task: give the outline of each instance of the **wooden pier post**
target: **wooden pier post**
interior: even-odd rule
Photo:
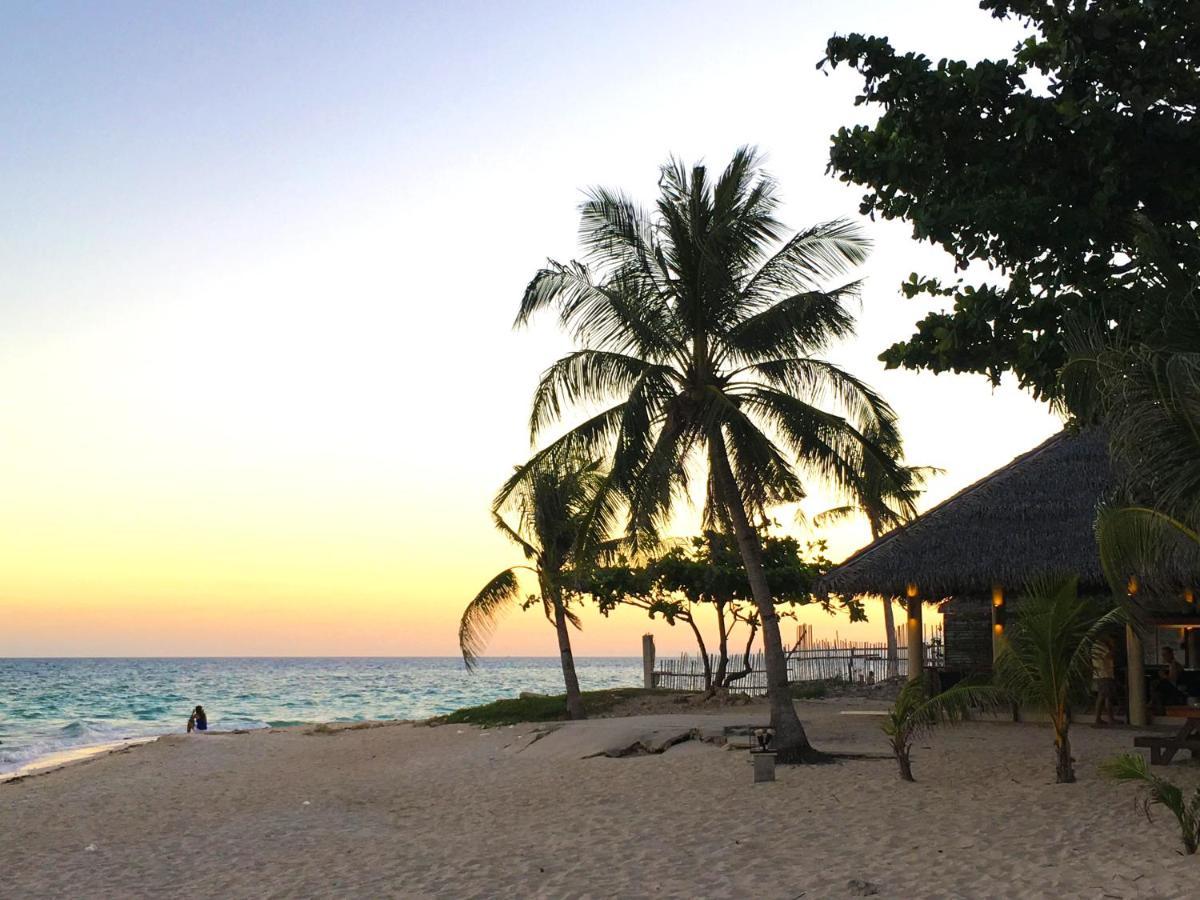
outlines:
[[[644,634],[642,640],[643,671],[644,689],[653,689],[655,686],[654,681],[655,649],[654,638],[652,634]]]

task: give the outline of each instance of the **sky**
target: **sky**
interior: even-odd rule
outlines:
[[[571,346],[549,321],[516,333],[511,326],[522,288],[544,259],[572,257],[582,189],[610,185],[650,201],[660,165],[672,155],[721,167],[739,144],[757,144],[782,187],[782,219],[793,228],[856,212],[860,191],[825,174],[830,133],[878,114],[855,104],[856,75],[816,71],[828,35],[858,30],[888,35],[899,48],[970,59],[1008,55],[1021,30],[993,20],[969,0],[819,2],[402,3],[4,4],[0,15],[0,655],[454,655],[461,607],[499,570],[521,559],[489,523],[489,500],[512,466],[528,456],[527,409],[539,372]],[[880,390],[900,413],[909,462],[943,467],[922,505],[936,503],[1059,429],[1049,410],[1009,384],[994,390],[983,378],[885,371],[876,357],[931,307],[901,297],[897,285],[912,271],[948,271],[945,254],[912,241],[903,223],[865,223],[877,249],[868,264],[858,335],[829,354]],[[574,643],[577,655],[636,655],[648,629],[665,653],[689,648],[688,634],[629,610],[606,619],[588,613]],[[499,627],[493,654],[553,655],[554,635],[540,615],[515,613]],[[879,629],[804,611],[822,636],[873,637]],[[861,523],[827,534],[836,559],[868,540]],[[815,491],[805,505],[814,512],[836,501]]]

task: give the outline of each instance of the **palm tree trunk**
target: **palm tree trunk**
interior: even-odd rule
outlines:
[[[1071,755],[1071,749],[1068,731],[1069,725],[1055,723],[1056,764],[1056,783],[1075,783],[1075,778]]]
[[[561,599],[556,593],[552,600],[555,627],[557,634],[566,692],[568,719],[585,719],[586,715],[571,648],[567,620]]]
[[[896,635],[894,613],[891,598],[886,596],[882,598],[886,645],[886,672],[889,679],[898,677],[899,659]],[[870,528],[873,541],[878,540],[883,530],[874,516],[870,520]]]
[[[710,439],[710,455],[716,485],[732,526],[761,622],[768,683],[768,695],[777,761],[784,764],[817,761],[823,758],[810,744],[795,709],[789,689],[786,658],[779,629],[779,620],[764,570],[759,536],[749,523],[742,498],[727,457],[723,437],[718,433]]]
[[[689,612],[686,616],[680,615],[679,617],[688,623],[692,630],[697,643],[704,670],[705,691],[706,695],[711,695],[714,691],[713,673],[711,663],[701,631],[694,621],[692,616]]]
[[[714,687],[718,690],[725,687],[728,668],[728,632],[725,619],[724,603],[716,602],[719,641],[718,650],[718,664],[714,680]]]

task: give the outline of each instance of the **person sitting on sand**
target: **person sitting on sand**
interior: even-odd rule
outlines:
[[[207,731],[207,719],[206,714],[202,706],[197,705],[190,715],[187,725],[188,734],[194,731]]]

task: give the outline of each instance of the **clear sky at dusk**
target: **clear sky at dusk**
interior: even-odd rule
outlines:
[[[602,183],[652,198],[659,164],[672,154],[721,166],[738,144],[758,144],[783,189],[783,219],[794,227],[855,212],[859,193],[824,174],[830,132],[874,113],[853,106],[856,76],[814,70],[830,33],[866,29],[933,56],[1005,56],[1020,35],[963,0],[844,2],[49,4],[0,11],[0,655],[454,654],[460,609],[515,553],[489,526],[489,499],[512,465],[528,454],[528,403],[539,372],[568,346],[548,322],[516,334],[510,328],[522,288],[544,258],[573,255],[580,188]],[[859,336],[833,354],[888,397],[900,412],[910,461],[947,469],[928,495],[934,503],[1057,430],[1050,412],[1010,386],[994,391],[982,378],[884,372],[876,354],[909,331],[926,306],[900,298],[896,284],[912,270],[946,269],[943,254],[912,242],[904,225],[875,223]],[[587,614],[576,653],[636,655],[645,618],[631,613],[606,620]],[[495,653],[553,654],[553,633],[537,615],[506,620],[491,647]],[[865,541],[864,527],[832,534],[835,557]],[[684,649],[688,635],[657,624],[661,648]]]

